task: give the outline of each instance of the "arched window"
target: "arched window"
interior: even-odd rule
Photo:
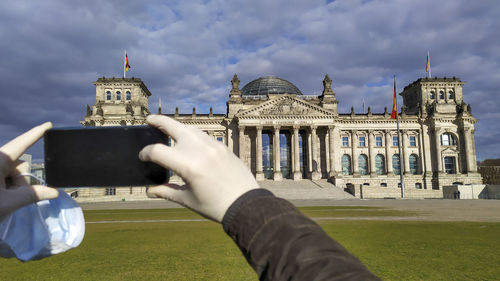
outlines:
[[[394,154],[392,157],[392,161],[393,171],[395,175],[399,175],[401,173],[400,158],[398,154]]]
[[[358,156],[358,170],[360,175],[367,175],[368,173],[368,160],[366,155],[362,154]]]
[[[415,174],[414,175],[418,173],[418,155],[414,154],[411,154],[409,157],[409,162],[410,170],[411,174]]]
[[[111,100],[111,93],[112,92],[108,91],[106,93],[106,100]]]
[[[453,99],[454,98],[454,94],[453,91],[449,91],[448,94],[448,99]]]
[[[375,162],[376,174],[381,175],[386,173],[385,170],[385,159],[384,155],[380,154],[377,154],[375,158]]]
[[[435,92],[434,91],[430,91],[430,92],[429,96],[431,100],[434,100],[435,98]]]
[[[439,94],[439,99],[444,99],[444,91],[440,91]]]
[[[116,100],[121,100],[121,93],[122,92],[118,91],[116,93]]]
[[[342,174],[345,175],[350,175],[351,173],[351,159],[349,155],[345,154],[342,157],[341,161],[342,163]]]
[[[132,92],[128,91],[126,93],[126,100],[131,100],[131,93]]]
[[[446,146],[455,145],[455,140],[452,134],[447,132],[448,133],[443,133],[441,136],[441,145]]]
[[[456,170],[455,157],[450,157],[444,157],[445,171],[448,174],[456,174]]]

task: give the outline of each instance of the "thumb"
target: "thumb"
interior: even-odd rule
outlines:
[[[182,186],[175,184],[163,184],[165,185],[154,186],[156,187],[149,188],[147,192],[147,196],[151,198],[161,198],[176,202],[182,205],[186,206],[192,196],[191,191],[187,185]]]

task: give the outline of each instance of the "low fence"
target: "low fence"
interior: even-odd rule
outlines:
[[[450,199],[495,199],[500,200],[500,185],[491,185],[478,184],[474,185],[459,185],[443,186],[443,198]]]
[[[365,199],[380,199],[397,198],[401,198],[401,188],[383,187],[378,187],[364,186],[360,185],[358,186],[351,186],[346,188],[348,192],[358,198]],[[435,190],[421,189],[409,188],[405,190],[405,198],[410,199],[438,199],[443,198],[443,194],[441,190]]]

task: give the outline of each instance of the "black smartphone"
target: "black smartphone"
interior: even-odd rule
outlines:
[[[122,126],[118,127],[57,128],[49,130],[44,135],[45,169],[47,185],[55,187],[96,187],[119,186],[141,186],[162,184],[168,181],[169,173],[166,169],[154,163],[141,161],[138,157],[140,150],[149,144],[162,143],[168,145],[168,137],[156,128],[148,126]]]

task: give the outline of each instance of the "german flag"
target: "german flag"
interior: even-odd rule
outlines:
[[[429,54],[427,54],[426,67],[426,72],[429,72],[430,64],[429,58]]]
[[[397,114],[397,104],[396,89],[396,85],[395,76],[394,79],[394,98],[392,111],[391,115],[391,119],[395,119]]]
[[[126,51],[125,54],[125,70],[128,71],[131,67],[129,63],[128,57]]]

